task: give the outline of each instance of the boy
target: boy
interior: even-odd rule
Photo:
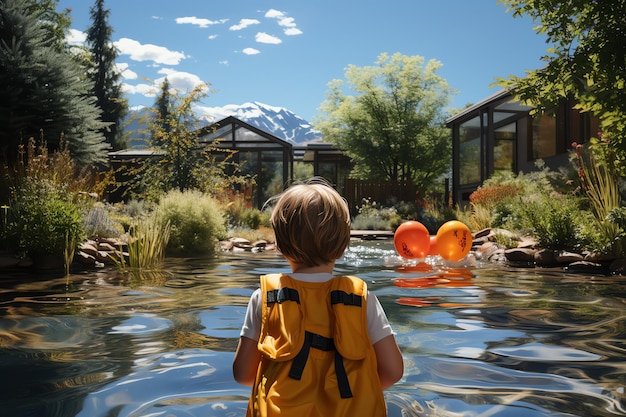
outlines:
[[[290,187],[279,198],[271,216],[277,246],[291,266],[292,274],[272,274],[261,277],[261,288],[251,296],[233,364],[233,372],[236,382],[253,387],[246,416],[330,417],[349,416],[386,417],[386,408],[382,391],[401,379],[403,372],[403,360],[387,318],[377,298],[368,292],[365,282],[355,277],[333,277],[332,273],[336,260],[342,256],[350,241],[350,214],[346,203],[336,191],[325,182],[316,179]]]

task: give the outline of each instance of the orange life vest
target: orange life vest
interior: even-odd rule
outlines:
[[[262,309],[262,324],[258,348],[262,355],[246,416],[255,417],[291,416],[300,417],[358,416],[379,417],[386,416],[386,408],[377,370],[376,356],[369,338],[366,307],[367,289],[365,282],[355,277],[337,277],[322,283],[299,282],[288,275],[274,274],[261,277]]]

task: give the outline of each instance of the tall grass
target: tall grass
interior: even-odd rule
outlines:
[[[131,225],[129,231],[128,254],[128,261],[123,254],[116,262],[119,268],[148,269],[153,268],[159,265],[163,260],[165,256],[165,249],[168,243],[170,237],[171,227],[169,222],[163,223],[158,220],[156,216],[151,216]]]
[[[614,209],[620,207],[620,196],[618,182],[614,164],[610,157],[604,152],[599,142],[595,141],[591,145],[595,145],[585,158],[583,145],[573,143],[578,174],[582,189],[584,190],[589,200],[594,213],[599,221],[605,221],[610,212]]]

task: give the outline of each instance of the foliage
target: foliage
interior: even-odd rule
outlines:
[[[84,70],[68,50],[60,47],[59,34],[53,28],[59,23],[64,24],[66,14],[60,15],[53,10],[57,3],[52,1],[40,2],[33,0],[5,0],[0,3],[0,81],[0,144],[2,157],[9,166],[19,158],[15,152],[21,140],[31,137],[39,137],[41,131],[45,132],[48,145],[53,150],[59,149],[61,142],[67,140],[72,157],[80,164],[106,162],[108,147],[100,131],[105,126],[100,120],[100,112],[93,97],[89,94],[90,85],[83,75]]]
[[[369,199],[363,199],[363,204],[358,208],[358,212],[351,223],[351,228],[355,230],[394,230],[400,223],[402,219],[397,213],[395,208],[391,207],[383,207]]]
[[[135,270],[148,269],[156,267],[163,261],[170,236],[170,223],[162,221],[158,216],[153,215],[142,219],[132,225],[129,230],[128,255],[128,264],[124,256],[120,257],[116,262],[119,268],[125,268],[129,267]]]
[[[536,237],[539,245],[544,248],[573,251],[582,249],[582,242],[580,238],[580,227],[579,218],[580,212],[577,201],[574,197],[555,193],[538,195],[531,199],[519,199],[518,204],[521,216],[523,228]]]
[[[35,178],[28,178],[20,183],[19,189],[15,190],[14,199],[10,207],[7,228],[8,240],[15,245],[14,249],[20,252],[24,252],[33,257],[41,255],[64,255],[68,243],[75,244],[84,238],[84,232],[82,226],[82,218],[78,205],[66,199],[65,190],[47,179]]]
[[[16,165],[7,171],[10,175],[10,192],[4,212],[3,234],[9,250],[25,252],[32,255],[48,254],[69,257],[78,243],[85,237],[82,212],[88,211],[93,202],[89,194],[90,188],[94,186],[93,177],[86,168],[78,169],[65,143],[60,144],[62,148],[50,155],[44,140],[38,144],[31,138],[26,145],[18,146],[18,160]]]
[[[94,5],[90,9],[91,24],[86,33],[86,43],[91,54],[91,67],[87,73],[93,85],[93,92],[97,99],[97,105],[102,111],[101,120],[108,125],[100,130],[114,150],[122,149],[123,142],[122,121],[127,112],[127,102],[123,97],[120,73],[116,67],[117,50],[111,41],[112,29],[108,22],[110,10],[104,8],[104,0],[96,0]]]
[[[148,159],[137,171],[132,173],[132,177],[138,179],[138,183],[133,184],[133,195],[157,201],[162,194],[172,189],[181,191],[196,190],[216,196],[228,189],[238,185],[254,183],[253,179],[239,174],[238,166],[233,162],[232,158],[235,152],[218,148],[217,143],[199,144],[197,129],[201,125],[193,110],[193,105],[207,93],[207,85],[201,85],[185,96],[172,95],[169,110],[160,107],[164,103],[157,103],[159,108],[153,111],[155,115],[150,127],[152,138],[153,157]]]
[[[480,187],[470,195],[469,199],[470,205],[491,206],[496,206],[499,202],[518,195],[523,191],[520,184],[506,183],[504,184],[488,185]]]
[[[391,56],[384,53],[379,56],[375,66],[357,67],[352,65],[347,68],[345,75],[347,81],[333,80],[328,84],[329,90],[320,109],[327,115],[316,120],[315,125],[322,133],[325,139],[334,143],[351,157],[355,165],[352,176],[362,179],[391,180],[411,180],[421,191],[433,186],[433,181],[448,169],[451,152],[449,132],[445,127],[443,109],[449,100],[451,90],[446,81],[435,73],[442,65],[433,59],[424,66],[424,58],[419,56],[408,57],[397,53]],[[343,92],[346,87],[353,91],[353,96]]]
[[[626,86],[626,64],[624,48],[626,44],[626,32],[623,25],[626,12],[626,0],[606,0],[600,1],[572,0],[565,2],[556,2],[549,0],[499,0],[517,17],[527,15],[537,22],[535,32],[546,37],[547,43],[551,45],[543,59],[546,63],[543,68],[528,72],[526,77],[511,77],[497,81],[500,85],[511,90],[520,100],[533,106],[540,112],[556,107],[561,99],[573,99],[581,111],[590,113],[600,118],[603,134],[615,139],[611,144],[615,150],[619,150],[616,161],[620,163],[622,170],[626,148],[626,97],[623,93]]]
[[[231,196],[231,201],[225,204],[225,212],[228,221],[228,225],[232,228],[242,228],[257,229],[261,226],[270,227],[270,217],[271,213],[248,206],[247,201],[239,195]]]
[[[593,138],[588,146],[590,152],[585,152],[583,145],[574,142],[572,145],[574,149],[572,156],[576,166],[581,188],[584,193],[590,201],[594,214],[598,220],[604,221],[612,210],[620,206],[620,197],[617,174],[615,170],[615,165],[613,160],[614,154],[608,147],[608,141],[604,141]]]
[[[428,229],[429,233],[434,235],[444,223],[450,220],[456,219],[453,211],[439,200],[433,197],[428,196],[424,199],[423,208],[421,213],[421,217],[415,219],[420,219],[421,223]],[[410,219],[406,215],[402,215],[403,219]]]
[[[99,237],[117,237],[124,233],[124,228],[122,224],[114,219],[110,214],[109,210],[101,203],[93,206],[86,214],[83,219],[83,227],[88,238]]]
[[[186,191],[172,190],[163,196],[159,202],[156,212],[161,224],[171,223],[171,235],[166,250],[167,255],[201,255],[214,253],[217,241],[226,237],[225,221],[223,212],[217,200],[206,194],[196,191]]]
[[[255,229],[251,229],[247,227],[234,227],[229,230],[229,236],[245,239],[251,242],[255,242],[260,240],[264,240],[267,242],[275,242],[275,238],[274,233],[272,228],[267,226],[260,226]]]

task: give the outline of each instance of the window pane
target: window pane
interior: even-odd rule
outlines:
[[[494,157],[494,171],[507,171],[514,172],[515,168],[514,163],[515,159],[516,129],[516,123],[511,123],[495,130]]]
[[[533,160],[552,156],[556,155],[556,119],[550,115],[542,115],[542,116],[533,120],[532,155]]]
[[[477,117],[459,125],[459,132],[460,143],[459,156],[459,176],[461,185],[475,183],[480,181],[480,166],[481,162],[480,151],[481,147],[480,132],[480,125],[478,117]]]

